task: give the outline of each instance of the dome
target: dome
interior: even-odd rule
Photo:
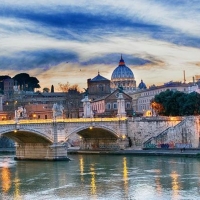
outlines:
[[[146,85],[143,81],[142,79],[138,87],[140,89],[147,89]]]
[[[111,80],[116,79],[134,79],[134,75],[130,68],[126,66],[124,60],[122,59],[122,55],[121,57],[121,61],[120,59],[119,65],[113,72],[111,78]]]
[[[98,75],[92,79],[90,80],[93,81],[109,81],[109,80],[102,76],[101,76],[99,72],[98,71]]]
[[[133,92],[136,88],[136,83],[133,72],[132,71],[129,67],[126,66],[124,61],[122,57],[122,55],[118,66],[113,72],[111,78],[111,91],[113,91],[119,87],[119,86],[123,87],[124,91],[128,93],[129,93]]]

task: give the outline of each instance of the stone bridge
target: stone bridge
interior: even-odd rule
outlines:
[[[126,147],[128,143],[127,140],[127,118],[91,118],[93,119],[85,118],[80,118],[78,119],[57,119],[56,121],[50,120],[24,120],[22,119],[18,121],[4,121],[0,122],[0,136],[2,135],[8,137],[16,142],[16,159],[46,159],[48,160],[57,159],[58,157],[63,158],[67,154],[66,150],[68,146],[78,146],[83,149],[91,149],[114,150]]]
[[[130,147],[133,149],[138,149],[155,146],[156,148],[161,147],[161,144],[178,144],[179,146],[187,145],[193,148],[198,148],[200,139],[200,120],[199,116],[193,116],[189,117],[162,117],[140,118],[90,118],[68,119],[57,119],[56,121],[50,120],[24,120],[22,119],[17,122],[15,121],[0,121],[0,136],[5,136],[12,139],[16,142],[16,159],[44,159],[48,160],[65,159],[67,152],[67,147],[79,147],[80,149],[97,150],[115,150],[124,149]]]

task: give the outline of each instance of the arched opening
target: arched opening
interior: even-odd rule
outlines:
[[[22,130],[24,131],[18,130],[14,130],[3,134],[3,136],[4,136],[11,139],[12,140],[18,143],[41,143],[50,144],[53,143],[49,140],[51,139],[46,138],[43,136],[32,132],[26,131]]]
[[[81,150],[107,150],[105,151],[112,150],[117,150],[120,148],[118,140],[119,140],[119,138],[116,133],[114,133],[110,130],[109,130],[102,128],[90,126],[84,129],[78,131],[77,133],[79,136],[79,145]],[[72,146],[73,145],[73,141],[71,141]]]

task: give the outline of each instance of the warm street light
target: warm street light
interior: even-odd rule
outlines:
[[[36,114],[33,114],[33,118],[35,119],[36,118]]]

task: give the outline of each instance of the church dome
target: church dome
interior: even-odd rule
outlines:
[[[147,89],[146,85],[143,81],[142,79],[138,87],[140,89]]]
[[[131,79],[129,78],[134,79],[134,75],[130,68],[126,66],[124,60],[123,60],[121,55],[121,60],[119,61],[119,65],[113,72],[111,78],[111,80],[116,79],[128,79],[126,78]]]
[[[128,93],[129,93],[133,92],[136,88],[136,83],[134,75],[131,69],[125,65],[125,63],[122,57],[122,55],[118,66],[113,72],[111,78],[111,90],[113,91],[119,87],[123,87],[124,91]]]

